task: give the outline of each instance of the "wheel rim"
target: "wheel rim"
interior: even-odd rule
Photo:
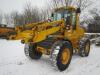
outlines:
[[[90,45],[91,44],[87,43],[85,49],[86,53],[88,53],[90,49]]]
[[[66,65],[68,62],[70,57],[70,53],[68,48],[65,48],[62,53],[61,58],[61,60],[62,64]]]

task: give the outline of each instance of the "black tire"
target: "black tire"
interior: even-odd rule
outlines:
[[[38,46],[35,44],[29,44],[28,52],[26,52],[25,48],[24,51],[25,49],[25,54],[28,53],[28,56],[32,59],[40,59],[42,55],[42,53],[36,50],[38,49],[36,47]]]
[[[9,40],[10,33],[9,35],[9,33],[5,36],[6,40]]]
[[[82,42],[84,43],[80,43],[79,55],[82,57],[86,57],[89,56],[90,50],[90,40],[88,39],[84,41]],[[86,48],[87,47],[89,48]]]
[[[63,71],[67,68],[68,68],[69,65],[71,61],[73,50],[71,43],[68,41],[65,42],[64,41],[60,47],[60,49],[57,56],[57,63],[56,64],[59,70],[62,71]],[[65,64],[63,64],[61,59],[63,51],[65,50],[63,49],[66,49],[67,48],[69,52],[69,56],[68,60],[65,61],[69,61]]]

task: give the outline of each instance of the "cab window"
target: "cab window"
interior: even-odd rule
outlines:
[[[72,14],[72,25],[74,31],[76,28],[76,13],[74,11]]]

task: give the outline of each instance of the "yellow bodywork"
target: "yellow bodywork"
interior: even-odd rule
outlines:
[[[79,26],[79,15],[81,14],[77,13],[76,18],[76,30],[73,30],[72,24],[70,28],[72,29],[68,30],[67,30],[64,24],[65,24],[64,19],[62,19],[57,21],[49,22],[43,22],[31,24],[26,26],[26,27],[30,27],[31,29],[26,30],[22,31],[22,32],[18,30],[19,31],[17,35],[15,36],[14,36],[16,40],[19,39],[20,39],[25,43],[36,43],[41,42],[45,40],[49,37],[51,36],[57,40],[61,39],[70,40],[73,46],[73,48],[76,48],[74,49],[78,48],[79,45],[78,44],[79,40],[83,37],[85,32],[84,29]],[[55,11],[60,10],[70,10],[71,12],[76,11],[76,8],[72,7],[66,7],[68,8],[64,7],[61,7],[63,8],[59,8],[55,9]],[[43,49],[45,48],[39,47],[42,53],[43,51],[44,53]]]
[[[54,26],[56,22],[56,24],[62,23],[62,20],[58,21],[57,21],[50,23],[45,23],[41,25],[36,26],[35,28],[35,26],[31,29],[33,30],[27,30],[20,32],[16,35],[14,39],[16,40],[23,39],[24,39],[27,44],[28,41],[27,40],[32,38],[32,40],[35,42],[33,43],[39,42],[46,39],[48,35],[53,34],[51,33],[55,33],[61,29],[61,28],[60,24],[59,26]],[[33,38],[31,37],[35,37]]]

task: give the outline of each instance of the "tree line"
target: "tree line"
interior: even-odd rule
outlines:
[[[28,2],[26,3],[24,9],[23,7],[23,12],[21,13],[17,12],[19,11],[14,11],[9,14],[4,14],[5,23],[8,25],[14,24],[14,26],[19,25],[23,25],[36,22],[48,20],[46,19],[50,18],[50,15],[53,11],[53,9],[58,8],[64,6],[73,6],[80,7],[82,11],[86,8],[90,6],[93,2],[90,0],[47,0],[46,8],[40,8],[38,9],[37,7],[33,7],[31,3],[32,2]],[[0,25],[2,23],[2,19],[3,19],[2,13],[0,13]]]

